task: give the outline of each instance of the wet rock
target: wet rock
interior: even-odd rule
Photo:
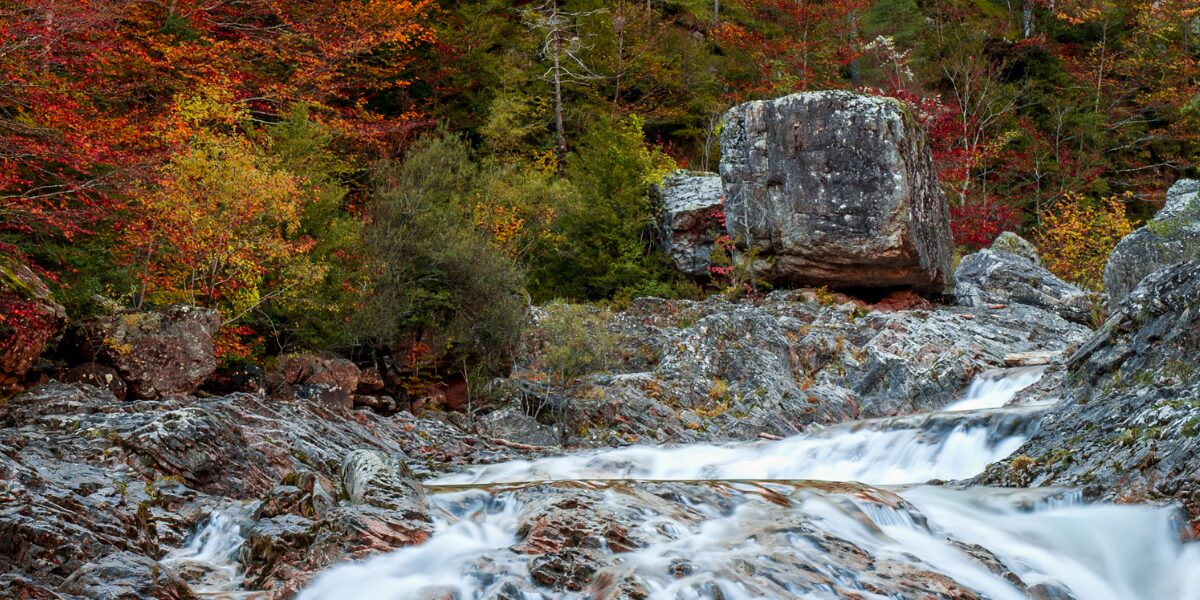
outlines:
[[[425,516],[424,491],[401,458],[375,450],[359,449],[349,453],[342,462],[342,481],[346,496],[351,503],[368,505],[418,516]]]
[[[4,317],[0,322],[0,397],[18,389],[27,372],[46,348],[48,342],[57,336],[66,322],[66,313],[64,308],[53,300],[50,290],[41,279],[26,266],[7,256],[0,256],[0,311]]]
[[[1110,500],[1173,499],[1200,517],[1200,504],[1193,493],[1200,485],[1194,476],[1200,466],[1200,294],[1200,263],[1183,263],[1151,274],[1122,302],[1115,313],[1070,358],[1066,375],[1057,391],[1063,398],[1046,416],[1038,432],[1013,454],[1024,459],[992,464],[977,482],[1002,485],[1058,485],[1082,487],[1092,496]]]
[[[61,588],[63,592],[97,600],[129,600],[134,599],[157,600],[190,600],[197,597],[185,582],[171,571],[150,558],[127,552],[118,552],[82,566],[65,581]]]
[[[1183,179],[1176,182],[1168,191],[1165,206],[1150,222],[1134,231],[1119,242],[1109,257],[1104,273],[1105,289],[1109,296],[1109,308],[1114,311],[1144,277],[1162,268],[1179,262],[1200,260],[1200,180]]]
[[[1046,310],[1075,323],[1088,324],[1093,320],[1093,306],[1098,300],[1091,294],[1062,280],[1023,256],[1002,251],[985,249],[964,257],[955,273],[955,294],[960,305],[982,307],[999,304],[1021,304]]]
[[[693,277],[707,277],[709,265],[715,239],[726,231],[720,215],[723,211],[723,191],[720,176],[712,173],[691,172],[680,170],[668,176],[659,187],[658,194],[662,212],[661,224],[663,239],[663,249],[678,270]]]
[[[601,553],[595,550],[576,548],[564,548],[536,556],[529,564],[530,577],[537,583],[555,590],[579,592],[587,588],[603,563]]]
[[[286,475],[279,485],[275,486],[267,495],[260,509],[260,515],[267,517],[274,517],[287,514],[291,514],[309,517],[316,517],[320,516],[336,505],[332,490],[332,483],[318,473],[306,469]]]
[[[284,401],[248,394],[201,398],[174,396],[155,401],[116,402],[108,388],[54,382],[31,389],[0,405],[0,578],[32,599],[47,589],[56,593],[65,580],[90,563],[101,564],[106,556],[128,553],[153,560],[180,546],[215,512],[233,504],[259,507],[255,518],[269,519],[276,528],[259,530],[271,551],[260,554],[247,586],[268,591],[267,597],[285,598],[317,571],[337,561],[354,559],[426,540],[433,527],[421,500],[423,493],[397,460],[404,456],[424,474],[458,464],[505,460],[521,455],[515,450],[481,441],[447,424],[402,413],[386,418],[367,411],[349,413],[312,403]],[[343,481],[343,458],[360,456],[347,462],[348,487]],[[300,535],[301,518],[312,522],[309,533]],[[356,502],[338,505],[336,497],[343,494]]]
[[[776,282],[849,288],[904,287],[940,294],[950,283],[951,241],[947,203],[939,187],[926,138],[910,112],[898,101],[846,92],[812,92],[737,105],[725,115],[721,137],[721,175],[724,186],[728,233],[742,244],[759,250],[772,260],[762,263],[760,273]]]
[[[518,443],[539,446],[552,446],[558,443],[558,435],[550,428],[541,424],[535,419],[525,414],[515,407],[499,409],[482,417],[479,421],[479,427],[481,431],[492,437]]]
[[[114,368],[94,362],[90,362],[71,368],[62,375],[62,381],[69,383],[80,383],[108,389],[117,400],[124,400],[126,396],[126,384]]]
[[[870,595],[901,598],[977,598],[949,577],[929,571],[923,562],[877,553],[862,539],[851,542],[806,513],[807,502],[845,515],[872,528],[871,511],[899,511],[913,516],[921,528],[925,522],[916,509],[896,495],[857,484],[772,485],[760,487],[733,483],[621,482],[606,486],[564,482],[528,486],[511,493],[524,505],[517,534],[521,541],[510,549],[521,555],[538,593],[563,590],[591,598],[638,600],[649,596],[648,590],[674,589],[681,595],[715,598],[726,597],[721,590],[740,590],[755,597],[813,596],[848,598]],[[986,567],[998,559],[983,550],[963,556]],[[487,576],[501,579],[509,573],[504,570]],[[493,568],[506,568],[499,560]]]
[[[236,365],[227,367],[218,368],[204,383],[202,387],[204,392],[215,395],[226,395],[234,393],[260,394],[265,392],[266,388],[265,375],[263,369],[256,365]]]
[[[220,318],[214,310],[185,306],[176,306],[158,311],[143,313],[128,313],[96,317],[72,328],[64,344],[70,352],[86,361],[92,361],[112,366],[127,384],[129,397],[142,399],[155,399],[170,395],[188,393],[196,389],[216,368],[213,338],[220,325]]]

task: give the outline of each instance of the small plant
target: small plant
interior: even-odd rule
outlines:
[[[582,305],[560,304],[547,307],[547,314],[537,322],[539,333],[543,340],[540,367],[548,382],[558,386],[559,401],[555,403],[556,415],[564,441],[568,430],[565,422],[567,405],[566,396],[568,386],[575,380],[585,375],[603,370],[613,361],[617,354],[618,337],[607,328],[612,313]],[[535,416],[543,408],[539,406],[534,409]]]
[[[818,303],[824,306],[832,306],[836,304],[836,295],[826,286],[821,286],[812,290]]]
[[[1015,483],[1019,485],[1028,485],[1032,479],[1033,471],[1037,464],[1037,460],[1027,455],[1019,455],[1010,460],[1010,472]]]
[[[729,385],[726,380],[719,378],[713,378],[711,387],[708,392],[708,399],[712,402],[717,402],[726,397],[729,390]]]
[[[1182,435],[1186,437],[1195,437],[1200,434],[1200,417],[1194,417],[1184,423],[1184,424],[1181,430]]]
[[[1121,447],[1130,447],[1138,440],[1139,435],[1136,429],[1130,428],[1125,428],[1117,439],[1117,444]]]

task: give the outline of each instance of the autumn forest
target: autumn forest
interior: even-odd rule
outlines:
[[[909,105],[927,132],[961,252],[988,245],[1002,230],[1016,231],[1038,243],[1052,271],[1067,280],[1094,289],[1111,246],[1159,207],[1170,182],[1195,173],[1200,147],[1200,5],[1194,0],[557,0],[531,1],[337,0],[15,0],[0,3],[0,270],[28,267],[46,281],[72,318],[122,306],[144,308],[183,303],[215,308],[223,321],[217,351],[227,363],[302,350],[362,351],[381,341],[409,335],[444,368],[496,370],[508,361],[526,304],[554,299],[626,303],[637,296],[696,297],[725,285],[720,272],[699,283],[674,273],[653,247],[656,213],[650,189],[674,168],[716,171],[722,114],[736,103],[806,90],[851,89],[895,98]],[[0,306],[0,326],[11,333],[40,327],[16,295]]]

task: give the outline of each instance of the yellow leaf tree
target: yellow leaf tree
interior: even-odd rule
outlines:
[[[1093,290],[1103,291],[1103,271],[1109,255],[1118,242],[1132,231],[1133,223],[1126,215],[1125,202],[1130,196],[1115,196],[1093,199],[1074,193],[1068,193],[1042,216],[1042,224],[1034,234],[1048,269],[1063,279]]]

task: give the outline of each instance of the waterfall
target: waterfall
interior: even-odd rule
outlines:
[[[668,447],[643,446],[481,466],[427,482],[438,517],[436,533],[424,544],[327,569],[300,594],[300,600],[390,600],[431,597],[478,598],[588,598],[590,593],[546,588],[531,578],[531,556],[514,550],[523,513],[550,489],[584,489],[601,495],[603,511],[616,515],[642,542],[619,552],[606,547],[591,550],[613,558],[622,574],[635,578],[651,598],[839,598],[849,594],[876,599],[873,569],[902,573],[886,582],[925,577],[930,586],[955,584],[989,599],[1016,599],[1034,596],[1088,600],[1200,600],[1200,548],[1181,541],[1175,514],[1165,509],[1085,503],[1078,491],[1055,489],[956,489],[921,484],[929,480],[967,478],[1014,452],[1035,430],[1043,407],[1000,408],[1041,376],[1041,369],[1020,369],[978,377],[962,400],[940,413],[848,423],[774,442]]]

